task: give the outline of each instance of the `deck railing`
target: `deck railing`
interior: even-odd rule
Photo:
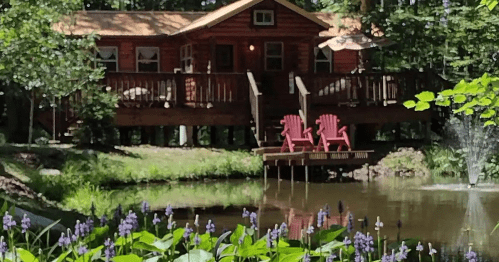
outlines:
[[[311,103],[311,98],[310,93],[305,86],[300,76],[295,76],[295,81],[299,91],[299,100],[300,108],[299,113],[304,123],[305,128],[308,128],[311,123],[309,123],[309,114]]]
[[[247,76],[250,88],[249,89],[249,95],[252,115],[255,122],[256,132],[256,137],[258,141],[264,141],[264,110],[263,95],[258,89],[256,82],[252,73],[248,71]]]
[[[212,107],[218,104],[238,103],[247,102],[248,83],[244,74],[232,73],[214,73],[210,74],[200,73],[185,74],[177,73],[127,73],[107,73],[105,78],[104,83],[110,91],[118,95],[119,105],[127,107],[139,106],[154,107],[169,107],[177,105],[189,105],[193,107]]]
[[[364,105],[385,105],[400,103],[412,97],[421,91],[431,89],[427,78],[427,74],[418,72],[396,73],[380,73],[376,72],[374,73],[340,74],[336,73],[332,74],[316,74],[308,76],[305,82],[310,91],[312,96],[313,104],[322,105],[329,105],[333,104],[340,105],[355,105],[359,104]]]

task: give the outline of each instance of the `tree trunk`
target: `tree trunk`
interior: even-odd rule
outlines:
[[[33,132],[33,127],[34,109],[35,98],[34,93],[34,89],[31,90],[30,109],[29,122],[28,141],[28,151],[32,150],[31,149],[31,147]]]

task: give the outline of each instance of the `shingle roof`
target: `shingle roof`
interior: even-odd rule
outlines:
[[[73,15],[64,19],[60,22],[54,25],[54,29],[69,35],[82,35],[89,34],[93,32],[103,36],[146,36],[169,35],[184,27],[208,13],[204,12],[180,12],[158,11],[79,11]]]
[[[328,30],[320,32],[319,36],[326,37],[332,37],[346,35],[350,35],[359,33],[361,28],[361,21],[360,17],[356,17],[344,16],[334,13],[320,12],[311,13],[323,21],[327,22],[330,26]],[[372,34],[375,36],[383,36],[382,31],[377,27],[373,25],[372,28]]]

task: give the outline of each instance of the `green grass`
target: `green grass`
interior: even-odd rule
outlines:
[[[81,150],[70,148],[61,148],[57,150],[49,147],[34,147],[32,151],[37,155],[40,163],[39,167],[29,167],[14,156],[27,150],[23,146],[5,146],[0,148],[0,159],[7,172],[23,181],[36,191],[43,194],[49,199],[59,201],[75,190],[88,186],[109,188],[127,184],[135,184],[151,182],[161,182],[185,180],[202,180],[208,178],[232,178],[253,177],[260,176],[262,169],[262,158],[246,151],[234,151],[200,148],[170,148],[148,147],[122,147],[120,153],[98,153],[96,157],[83,154]],[[62,171],[62,176],[41,176],[37,170],[43,167],[56,168]]]
[[[229,206],[234,205],[238,206],[252,204],[263,196],[263,189],[260,182],[254,181],[243,181],[235,183],[220,182],[210,183],[204,183],[170,184],[139,187],[136,186],[113,190],[104,190],[91,186],[85,186],[78,189],[63,199],[62,204],[66,209],[73,209],[85,215],[91,215],[91,209],[90,208],[93,202],[96,209],[95,214],[99,216],[106,214],[111,217],[111,213],[120,203],[125,211],[133,207],[139,209],[142,201],[148,201],[152,210],[160,210],[170,204],[175,208],[196,207]]]

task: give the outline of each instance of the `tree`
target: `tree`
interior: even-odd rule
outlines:
[[[62,34],[53,30],[53,24],[59,20],[63,15],[69,15],[73,11],[81,8],[81,2],[77,0],[39,0],[35,1],[25,0],[11,0],[10,5],[0,17],[0,76],[3,80],[17,83],[18,91],[28,97],[30,101],[30,112],[28,149],[31,145],[35,104],[42,98],[63,97],[92,84],[103,77],[102,69],[93,67],[94,58],[91,49],[95,47],[95,36],[91,35],[79,38],[69,38]]]

